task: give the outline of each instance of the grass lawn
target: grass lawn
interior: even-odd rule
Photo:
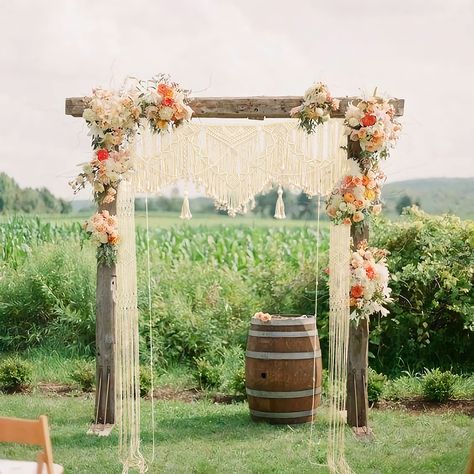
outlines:
[[[328,472],[325,466],[327,425],[325,408],[321,408],[315,425],[313,446],[309,446],[309,426],[281,427],[253,423],[249,418],[247,404],[217,405],[204,400],[193,403],[170,401],[157,402],[155,434],[157,459],[150,469],[152,473],[279,473],[303,473]],[[348,461],[356,473],[436,473],[451,474],[464,472],[470,443],[474,435],[474,420],[465,415],[451,413],[439,414],[412,414],[398,410],[372,410],[370,417],[375,434],[375,441],[368,443],[357,442],[348,431],[346,447]],[[105,439],[85,435],[93,412],[93,397],[82,395],[78,397],[54,397],[34,393],[25,395],[0,395],[0,415],[34,418],[41,414],[47,414],[50,420],[55,461],[64,465],[66,473],[121,473],[117,455],[117,432]],[[143,401],[142,408],[143,451],[148,457],[151,452],[152,432],[150,424],[150,401]],[[35,458],[35,450],[24,447],[0,444],[0,458]]]

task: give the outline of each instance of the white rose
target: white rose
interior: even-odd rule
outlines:
[[[355,205],[351,203],[347,203],[347,211],[352,214],[356,211],[356,209]]]
[[[347,208],[347,206],[345,202],[341,202],[339,205],[339,209],[342,211],[345,211]]]
[[[159,111],[159,117],[161,120],[170,121],[174,113],[174,109],[170,107],[166,106],[164,107],[162,107]]]
[[[95,121],[96,117],[96,116],[93,110],[89,108],[88,108],[83,111],[83,117],[85,120],[90,122]]]
[[[315,97],[315,102],[318,104],[323,104],[327,99],[327,94],[324,92],[319,92]]]
[[[352,127],[357,127],[355,126],[359,125],[359,120],[354,117],[350,117],[352,118],[348,119],[348,124]]]

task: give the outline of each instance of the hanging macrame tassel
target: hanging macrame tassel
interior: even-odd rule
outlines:
[[[283,196],[283,190],[281,186],[279,186],[278,191],[278,198],[276,204],[274,218],[279,219],[285,219],[286,217],[285,212],[285,208],[283,199],[282,194]]]
[[[188,220],[192,218],[192,215],[190,209],[188,194],[187,190],[184,194],[184,198],[181,211],[180,218],[183,219]]]

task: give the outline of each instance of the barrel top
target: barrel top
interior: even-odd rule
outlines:
[[[252,317],[251,322],[252,324],[261,325],[291,326],[298,325],[310,324],[314,323],[315,318],[311,315],[312,316],[304,315],[300,316],[284,315],[271,315],[271,319],[267,321],[263,321],[258,318]]]

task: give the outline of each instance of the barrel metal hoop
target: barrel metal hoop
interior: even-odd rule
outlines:
[[[284,418],[282,419],[298,418],[311,416],[315,414],[316,410],[312,410],[293,412],[266,412],[255,410],[250,409],[250,413],[255,416],[265,418]]]
[[[246,353],[247,357],[255,359],[274,360],[293,360],[310,359],[314,359],[321,358],[321,352],[322,351],[318,350],[313,352],[267,352],[247,351]]]
[[[257,318],[251,318],[251,324],[259,325],[272,326],[290,326],[310,324],[314,326],[315,324],[315,317],[310,317],[308,318],[304,318],[286,319],[288,320],[282,319],[273,319],[267,322],[265,322]]]
[[[313,396],[313,389],[302,390],[298,391],[269,391],[257,390],[249,388],[246,388],[247,395],[252,396],[258,398],[265,398],[286,399],[299,398]],[[314,391],[314,395],[317,395],[321,393],[321,387],[315,387]]]
[[[317,330],[302,331],[282,332],[265,331],[261,331],[249,330],[249,336],[259,337],[280,338],[278,337],[285,338],[291,338],[306,337],[315,336],[318,334]]]

